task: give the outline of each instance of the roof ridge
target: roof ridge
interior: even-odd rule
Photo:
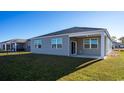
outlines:
[[[88,27],[81,27],[76,26],[72,27],[60,30],[56,31],[46,34],[34,37],[31,38],[34,38],[48,36],[57,35],[61,34],[74,33],[78,32],[91,31],[98,30],[96,31],[101,30],[106,30],[104,31],[108,30],[106,28],[102,28]]]

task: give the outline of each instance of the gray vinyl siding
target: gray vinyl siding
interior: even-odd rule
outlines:
[[[31,52],[34,53],[47,54],[58,55],[62,55],[67,56],[69,53],[68,54],[69,50],[69,46],[68,48],[69,44],[69,39],[68,35],[64,35],[66,36],[61,36],[51,37],[39,38],[42,39],[42,48],[35,48],[34,45],[33,41],[36,39],[31,39]],[[63,39],[63,43],[62,48],[58,48],[56,49],[57,48],[52,48],[51,43],[51,39],[53,39],[54,38],[62,38]]]
[[[93,48],[89,49],[91,48],[87,49],[89,48],[84,48],[83,44],[83,40],[87,38],[71,38],[71,40],[76,40],[77,42],[77,55],[82,55],[95,56],[100,56],[101,54],[101,37],[99,36],[97,37],[87,37],[90,38],[97,38],[98,40],[98,48],[94,49],[96,48]]]
[[[29,39],[26,43],[26,51],[30,51],[31,43],[31,41]]]
[[[0,49],[2,49],[2,44],[0,42]]]
[[[105,40],[105,55],[109,54],[112,50],[112,42],[106,35]]]
[[[34,43],[35,38],[31,39],[31,52],[34,53],[46,54],[57,55],[61,55],[68,56],[70,55],[71,57],[71,41],[77,41],[77,55],[92,56],[101,56],[101,37],[100,35],[96,36],[84,37],[70,37],[69,39],[68,35],[65,35],[63,36],[46,37],[42,38],[39,37],[35,39],[41,39],[42,39],[42,48],[35,48],[34,45],[33,41]],[[87,38],[97,38],[98,40],[98,47],[96,48],[84,48],[84,45],[83,40]],[[54,38],[61,38],[63,39],[63,43],[62,48],[61,48],[55,49],[57,48],[52,48],[51,43],[51,39],[53,39]],[[110,39],[106,36],[105,37],[105,55],[107,55],[112,49],[112,43]]]

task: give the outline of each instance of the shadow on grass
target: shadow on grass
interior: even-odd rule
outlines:
[[[6,56],[0,57],[0,80],[3,81],[50,81],[48,80],[53,81],[58,80],[59,78],[63,78],[62,77],[80,69],[88,66],[94,63],[100,61],[96,59],[81,58],[77,58],[61,56],[42,55],[40,54],[26,54],[24,55],[20,55]]]

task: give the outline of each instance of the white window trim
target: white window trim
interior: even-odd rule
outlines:
[[[38,43],[36,47],[35,46],[35,40],[41,40],[42,43],[42,39],[35,39],[33,42],[34,48],[39,49],[38,47]],[[43,45],[41,42],[41,47],[42,49],[42,45]]]
[[[98,38],[91,38],[90,41],[90,48],[93,49],[98,49],[99,41],[98,43]],[[97,41],[97,48],[91,48],[91,39],[96,39]]]
[[[87,38],[85,39],[83,39],[83,47],[85,49],[98,49],[99,41],[98,43],[98,38]],[[91,46],[91,39],[97,39],[97,48],[92,48]],[[89,39],[90,41],[90,47],[89,48],[85,48],[85,44],[84,41],[87,39]]]
[[[62,48],[58,48],[57,45],[58,44],[57,41],[58,38],[53,38],[50,40],[55,39],[56,43],[55,42],[56,46],[55,48],[52,47],[52,41],[51,44],[51,48],[55,49],[62,49],[63,47],[63,38],[61,38],[62,40]]]
[[[56,49],[57,47],[57,46],[54,48],[52,47],[53,43],[52,44],[52,39],[55,39],[56,43],[54,44],[57,44],[57,42],[56,38],[51,38],[50,40],[51,44],[51,48]]]
[[[87,39],[83,39],[83,48],[86,49],[90,49],[91,47],[91,40],[90,43],[90,47],[88,48],[85,47],[85,42],[84,44],[85,40],[89,39],[87,40],[90,40],[90,38],[85,38]]]

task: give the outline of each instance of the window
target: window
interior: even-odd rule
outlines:
[[[90,39],[85,39],[84,42],[84,48],[90,48]]]
[[[42,40],[41,39],[38,39],[34,40],[34,47],[37,48],[41,48],[42,46]]]
[[[62,38],[57,38],[57,48],[62,48]]]
[[[91,48],[97,48],[98,44],[97,45],[98,41],[97,39],[91,39]]]
[[[55,38],[51,40],[52,49],[53,48],[62,48],[62,38]]]
[[[51,40],[52,48],[56,48],[56,39],[53,39]]]
[[[98,39],[96,38],[91,39],[93,38],[89,39],[85,39],[84,42],[84,48],[98,48]]]

